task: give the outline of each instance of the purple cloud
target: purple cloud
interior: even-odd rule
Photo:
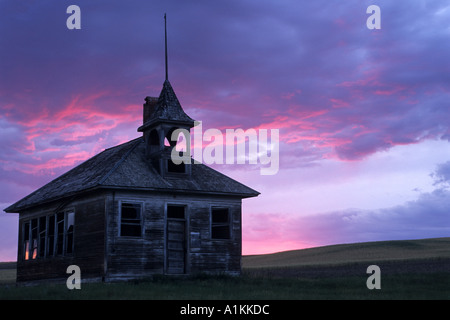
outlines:
[[[449,116],[450,82],[448,58],[450,53],[448,26],[450,10],[446,1],[378,1],[382,14],[382,30],[366,29],[367,5],[356,0],[332,3],[328,1],[201,1],[194,3],[178,1],[135,3],[113,0],[100,4],[84,0],[76,1],[82,12],[82,30],[69,30],[65,27],[67,2],[0,1],[0,127],[2,202],[10,203],[103,149],[139,136],[135,129],[140,125],[144,97],[158,95],[164,79],[163,14],[168,13],[169,57],[169,77],[183,107],[194,119],[203,121],[204,128],[280,128],[280,169],[290,170],[316,166],[321,159],[359,163],[379,152],[388,152],[397,146],[419,144],[429,140],[450,141]],[[348,228],[348,212],[335,212],[333,222],[344,229]],[[437,180],[447,181],[447,166],[443,165],[434,173]],[[358,211],[357,217],[377,217],[383,225],[381,212],[368,214]],[[441,197],[435,195],[421,204],[443,203]],[[288,185],[290,181],[278,181],[276,185]]]

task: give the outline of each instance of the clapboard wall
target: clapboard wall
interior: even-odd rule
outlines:
[[[170,219],[167,215],[167,206],[185,206],[184,228],[185,252],[184,271],[175,273],[193,274],[198,273],[217,273],[240,274],[241,268],[241,200],[229,197],[185,195],[184,194],[170,195],[166,193],[152,193],[115,191],[109,194],[106,200],[108,213],[107,218],[107,270],[106,279],[111,280],[151,276],[153,274],[169,274],[170,272],[167,254],[168,244],[168,232],[167,227]],[[142,221],[143,225],[142,238],[120,237],[120,206],[122,202],[133,202],[142,204]],[[211,207],[229,208],[231,233],[230,239],[215,240],[211,238]]]
[[[82,280],[91,279],[109,281],[145,278],[157,274],[182,274],[215,273],[239,275],[241,271],[241,199],[225,196],[185,194],[174,194],[137,191],[106,190],[95,193],[87,193],[78,197],[35,208],[20,215],[19,226],[19,242],[17,272],[18,282],[51,279],[65,279],[69,276],[66,272],[68,265],[76,265],[80,267]],[[33,220],[68,211],[75,212],[73,253],[50,256],[46,254],[33,258],[24,259],[24,225]],[[142,234],[138,237],[121,236],[119,230],[121,222],[120,207],[123,202],[140,204],[142,208]],[[211,232],[211,208],[225,208],[229,211],[230,239],[213,239]],[[168,206],[179,206],[184,208],[184,215],[182,219],[171,219],[168,215]],[[177,237],[175,245],[182,248],[182,261],[170,258],[174,251],[168,250],[174,243],[170,237]],[[172,223],[178,226],[177,233],[170,234],[168,227]],[[45,242],[39,245],[49,245]]]

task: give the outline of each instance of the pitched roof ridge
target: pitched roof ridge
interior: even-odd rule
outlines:
[[[17,208],[19,204],[25,202],[29,199],[43,191],[51,185],[57,181],[63,180],[68,176],[70,176],[74,172],[87,163],[94,160],[95,158],[99,157],[106,152],[115,148],[122,147],[128,143],[134,142],[138,145],[137,141],[143,138],[141,137],[134,139],[122,144],[109,148],[104,149],[104,150],[90,158],[85,160],[79,164],[75,166],[66,172],[57,177],[38,188],[36,190],[19,200],[4,209],[5,212],[11,212]],[[102,182],[96,182],[89,184],[89,188],[98,186]],[[118,163],[107,173],[107,175],[115,169]],[[134,145],[133,147],[130,149],[134,149]],[[118,162],[121,162],[121,158]],[[100,181],[103,181],[103,177]],[[124,155],[122,158],[126,156]]]
[[[57,180],[61,180],[68,176],[76,170],[81,166],[90,161],[94,158],[101,155],[103,153],[107,151],[109,149],[106,149],[94,156],[87,159],[76,165],[64,173],[49,181],[32,192],[4,209],[5,212],[9,212],[9,211],[14,209],[20,202],[23,202],[29,199],[37,194],[53,183]]]
[[[99,185],[103,184],[110,175],[122,164],[131,153],[142,141],[142,137],[140,137],[129,141],[123,144],[134,142],[134,145],[122,156],[120,160],[116,162],[116,163],[110,171],[106,173],[104,177],[100,179],[100,181],[96,184]],[[112,147],[114,148],[118,147],[117,145],[116,147]]]

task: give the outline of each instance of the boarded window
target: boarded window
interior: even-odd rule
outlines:
[[[211,239],[230,239],[231,235],[230,234],[230,217],[228,208],[211,208]]]
[[[142,207],[140,203],[135,203],[121,202],[121,219],[120,236],[142,237],[141,216],[141,207]]]

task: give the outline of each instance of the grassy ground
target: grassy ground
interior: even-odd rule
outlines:
[[[298,279],[282,278],[271,278],[244,276],[238,278],[222,277],[196,277],[185,279],[175,279],[165,278],[137,283],[116,283],[106,284],[102,283],[88,284],[82,284],[81,290],[68,290],[64,284],[57,284],[26,287],[4,286],[0,287],[0,299],[109,299],[146,299],[201,300],[205,299],[238,300],[277,300],[318,299],[450,299],[449,285],[450,281],[450,274],[432,273],[427,275],[413,274],[382,277],[381,290],[369,290],[366,286],[367,277],[317,278]]]
[[[271,255],[243,257],[243,273],[242,277],[212,276],[199,275],[180,279],[160,276],[140,282],[114,283],[82,283],[82,290],[68,290],[65,283],[26,287],[16,286],[14,279],[15,275],[14,264],[0,264],[0,300],[12,299],[152,299],[201,300],[205,299],[236,300],[279,300],[320,299],[450,299],[450,273],[449,238],[396,242],[398,241],[333,246],[287,252]],[[366,285],[367,278],[366,269],[369,264],[378,264],[381,269],[381,290],[369,290]]]
[[[14,262],[0,262],[0,286],[7,284],[5,285],[15,284],[16,278],[16,263]]]

